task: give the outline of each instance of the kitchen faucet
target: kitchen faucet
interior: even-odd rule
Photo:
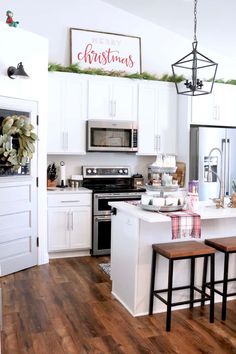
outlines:
[[[219,181],[220,185],[219,198],[216,199],[216,207],[219,208],[221,207],[224,208],[224,204],[225,188],[224,184],[223,167],[223,156],[222,150],[216,147],[215,147],[211,149],[208,156],[208,167],[209,165],[207,176],[207,182],[208,182],[212,181],[212,177],[211,175],[212,173],[215,174]],[[220,178],[219,176],[216,172],[211,169],[210,160],[211,155],[213,151],[217,150],[220,154],[221,164]]]

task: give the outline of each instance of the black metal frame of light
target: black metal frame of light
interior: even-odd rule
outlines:
[[[197,51],[197,45],[198,45],[196,33],[197,23],[197,0],[194,0],[194,40],[192,44],[193,48],[191,52],[173,64],[172,65],[172,71],[177,92],[179,94],[191,96],[196,96],[208,94],[212,92],[213,87],[215,80],[218,64],[213,61],[204,55]],[[200,78],[199,72],[203,69],[210,68],[211,66],[212,75],[207,81],[211,83],[209,89],[203,88],[207,84],[203,84],[204,78]],[[182,75],[184,77],[182,71],[188,72],[191,71],[190,75],[187,76],[192,79],[183,78],[184,82],[177,82],[177,77]],[[177,76],[178,68],[182,68],[181,74]]]

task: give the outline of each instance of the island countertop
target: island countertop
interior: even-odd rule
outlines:
[[[144,221],[152,223],[163,222],[170,222],[170,217],[165,213],[153,212],[142,209],[140,205],[134,205],[127,202],[109,202],[109,205],[132,216],[134,216]],[[195,213],[199,214],[202,220],[211,219],[219,219],[232,218],[236,218],[236,208],[232,208],[226,207],[217,209],[214,203],[208,202],[199,202],[199,210]]]

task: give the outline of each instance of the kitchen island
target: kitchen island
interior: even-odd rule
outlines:
[[[116,210],[116,214],[112,216],[111,259],[112,294],[133,316],[148,315],[150,283],[152,251],[152,244],[156,243],[171,242],[178,242],[178,240],[172,240],[171,223],[171,218],[167,215],[146,211],[141,209],[140,205],[132,205],[125,202],[110,202],[109,204]],[[200,202],[198,213],[201,217],[201,239],[196,239],[197,242],[203,242],[205,238],[226,237],[235,236],[236,231],[236,209],[231,208],[217,209],[213,203],[204,202]],[[188,260],[175,261],[174,272],[174,286],[179,286],[189,284],[190,268]],[[168,271],[168,263],[165,258],[159,257],[157,263],[156,288],[165,288],[167,285]],[[223,269],[223,255],[216,251],[216,279],[222,279]],[[202,259],[197,259],[195,276],[197,285],[201,285],[202,275]],[[154,301],[154,313],[166,311],[166,306],[156,298]],[[178,301],[186,299],[187,295],[186,290],[175,292],[174,298]],[[230,263],[229,274],[232,275],[236,268],[235,255],[230,255]],[[221,297],[217,294],[214,299],[217,302],[221,301]],[[183,308],[184,306],[174,308],[176,309]],[[231,289],[231,283],[228,288]]]

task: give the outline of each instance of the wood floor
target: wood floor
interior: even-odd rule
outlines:
[[[182,310],[173,312],[172,323],[172,330],[169,334],[165,330],[165,314],[134,318],[111,296],[111,282],[96,264],[109,260],[105,258],[81,257],[68,259],[54,260],[47,265],[36,267],[1,278],[0,282],[2,287],[3,305],[2,354],[16,354],[20,353],[41,354],[120,353],[128,354],[151,353],[179,353],[183,354],[200,353],[236,353],[236,301],[228,301],[228,318],[225,323],[220,320],[220,305],[216,304],[215,323],[211,325],[208,321],[208,307]]]

